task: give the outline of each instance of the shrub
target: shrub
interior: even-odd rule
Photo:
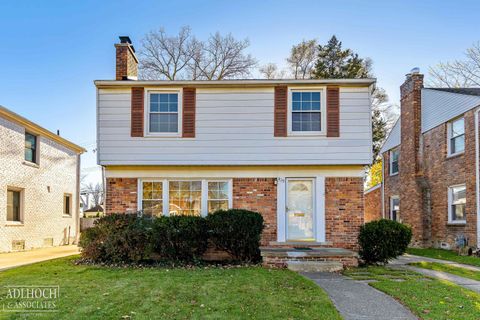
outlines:
[[[155,219],[153,223],[152,242],[152,250],[163,259],[170,260],[177,260],[189,262],[193,262],[199,260],[207,248],[208,241],[207,236],[207,228],[205,219],[201,217],[189,216],[173,216],[169,217],[160,217]]]
[[[113,214],[104,217],[97,220],[94,226],[82,233],[79,245],[83,248],[82,253],[83,258],[96,262],[119,263],[137,263],[141,261],[146,260],[150,257],[151,249],[150,240],[152,227],[150,218],[144,217],[139,217],[135,214]]]
[[[256,262],[260,260],[260,240],[262,231],[264,227],[263,222],[263,217],[258,213],[246,210],[238,209],[231,209],[229,210],[221,210],[208,215],[206,219],[208,224],[209,232],[209,237],[213,244],[218,248],[224,250],[232,255],[235,260],[245,262]]]
[[[406,250],[411,240],[412,234],[411,228],[407,226],[392,220],[381,219],[367,223],[361,227],[359,237],[358,237],[360,248],[359,254],[362,260],[367,264],[388,263],[388,261],[402,255]]]

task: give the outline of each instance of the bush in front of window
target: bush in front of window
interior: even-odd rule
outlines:
[[[98,219],[93,227],[82,232],[79,245],[82,249],[82,257],[93,262],[100,263],[138,263],[144,261],[149,260],[152,252],[151,240],[152,236],[152,219],[147,217],[140,217],[135,214],[113,214]]]
[[[164,216],[153,219],[152,239],[152,250],[161,260],[173,261],[194,262],[199,261],[206,250],[208,245],[207,230],[207,226],[205,218],[196,216],[173,216],[167,217]]]
[[[359,254],[365,264],[386,264],[391,260],[403,254],[406,250],[412,238],[412,231],[410,227],[395,221],[384,219],[383,219],[367,223],[361,227],[358,238],[360,247]]]
[[[220,210],[208,215],[206,219],[208,224],[209,234],[209,238],[216,247],[229,253],[235,260],[243,262],[257,262],[261,260],[260,251],[260,242],[262,231],[264,227],[264,221],[262,215],[256,212],[240,209],[230,209],[228,210]]]

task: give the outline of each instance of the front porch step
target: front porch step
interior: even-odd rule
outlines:
[[[343,265],[341,262],[331,261],[287,261],[287,269],[297,272],[338,272],[343,270]]]

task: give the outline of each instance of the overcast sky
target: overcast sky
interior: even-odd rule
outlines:
[[[88,151],[82,158],[84,172],[96,172],[87,179],[99,179],[94,152],[95,146],[95,79],[113,79],[115,74],[114,44],[120,35],[129,35],[137,47],[145,33],[163,26],[168,33],[176,33],[182,25],[190,25],[197,38],[205,38],[213,32],[231,33],[238,38],[249,38],[251,45],[248,51],[262,63],[274,62],[283,67],[291,46],[305,39],[317,38],[323,44],[334,34],[348,47],[353,49],[363,57],[371,57],[374,62],[374,70],[379,85],[387,90],[392,102],[398,103],[399,87],[408,71],[415,66],[426,73],[429,66],[442,61],[461,58],[465,49],[480,39],[480,24],[478,20],[480,1],[264,1],[171,1],[50,1],[0,1],[0,104],[53,131],[60,130],[62,136],[85,147]]]

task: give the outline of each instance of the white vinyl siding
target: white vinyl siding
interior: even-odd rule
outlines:
[[[274,165],[311,165],[342,164],[363,165],[371,162],[371,130],[370,97],[369,88],[340,88],[340,138],[329,138],[316,136],[282,137],[273,137],[274,123],[274,93],[273,88],[238,89],[209,89],[197,88],[196,103],[196,138],[166,137],[154,137],[134,138],[130,137],[130,126],[131,94],[129,89],[98,89],[98,128],[99,164],[104,165]]]

